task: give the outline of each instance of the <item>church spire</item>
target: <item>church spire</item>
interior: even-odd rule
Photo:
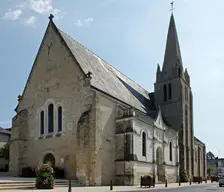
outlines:
[[[175,75],[176,73],[179,77],[182,74],[183,70],[183,68],[181,54],[178,39],[176,27],[174,17],[172,12],[170,19],[169,27],[168,32],[166,46],[164,60],[162,71],[164,73],[171,77],[171,76],[173,77],[177,75]]]

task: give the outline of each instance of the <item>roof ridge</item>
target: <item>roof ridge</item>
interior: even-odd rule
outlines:
[[[72,37],[63,31],[59,28],[57,26],[58,30],[59,30],[70,38],[78,43],[84,48],[86,49],[94,55],[106,63],[114,69],[130,80],[144,90],[149,94],[149,93],[153,93],[151,92],[150,92],[137,83],[129,77],[122,72],[116,68],[111,64],[104,59],[99,56],[92,51],[77,40]]]

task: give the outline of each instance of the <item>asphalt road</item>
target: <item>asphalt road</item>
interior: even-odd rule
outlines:
[[[219,192],[224,192],[224,187],[220,187],[219,188],[218,183],[212,183],[214,184],[199,185],[195,185],[177,188],[172,188],[168,189],[170,188],[164,189],[154,189],[144,190],[144,192],[213,192],[213,191],[217,192],[221,191]],[[139,189],[138,192],[140,192]],[[142,190],[141,192],[143,192]]]

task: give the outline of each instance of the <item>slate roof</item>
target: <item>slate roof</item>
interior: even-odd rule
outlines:
[[[205,145],[203,142],[196,137],[193,138],[198,142],[203,145]]]
[[[183,66],[182,61],[180,48],[178,38],[175,22],[173,14],[172,13],[170,20],[169,27],[168,31],[167,38],[166,46],[164,59],[162,71],[166,73],[168,73],[172,74],[173,67],[174,68],[175,68],[177,64],[181,67],[181,71],[183,71]]]
[[[7,129],[0,127],[0,133],[2,133],[6,134],[11,135],[11,129]]]
[[[108,94],[113,97],[118,99],[127,104],[145,113],[151,110],[152,102],[150,99],[149,92],[140,86],[115,68],[107,62],[99,57],[81,44],[75,40],[59,29],[57,28],[59,32],[69,48],[86,75],[90,71],[92,74],[91,85],[99,90]]]

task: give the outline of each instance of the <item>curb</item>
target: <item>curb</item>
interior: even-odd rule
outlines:
[[[131,189],[123,190],[115,189],[111,191],[115,192],[131,192],[129,191],[138,192],[144,192],[148,190],[154,191],[164,189],[162,190],[167,189],[167,190],[170,189],[182,188],[197,187],[204,186],[212,183],[203,183],[199,184],[186,185],[182,186],[171,186],[170,188],[168,184],[168,187],[158,187],[152,188],[154,187],[148,188],[150,187],[141,188],[137,188],[133,190]],[[111,190],[108,190],[104,192],[108,192]]]

